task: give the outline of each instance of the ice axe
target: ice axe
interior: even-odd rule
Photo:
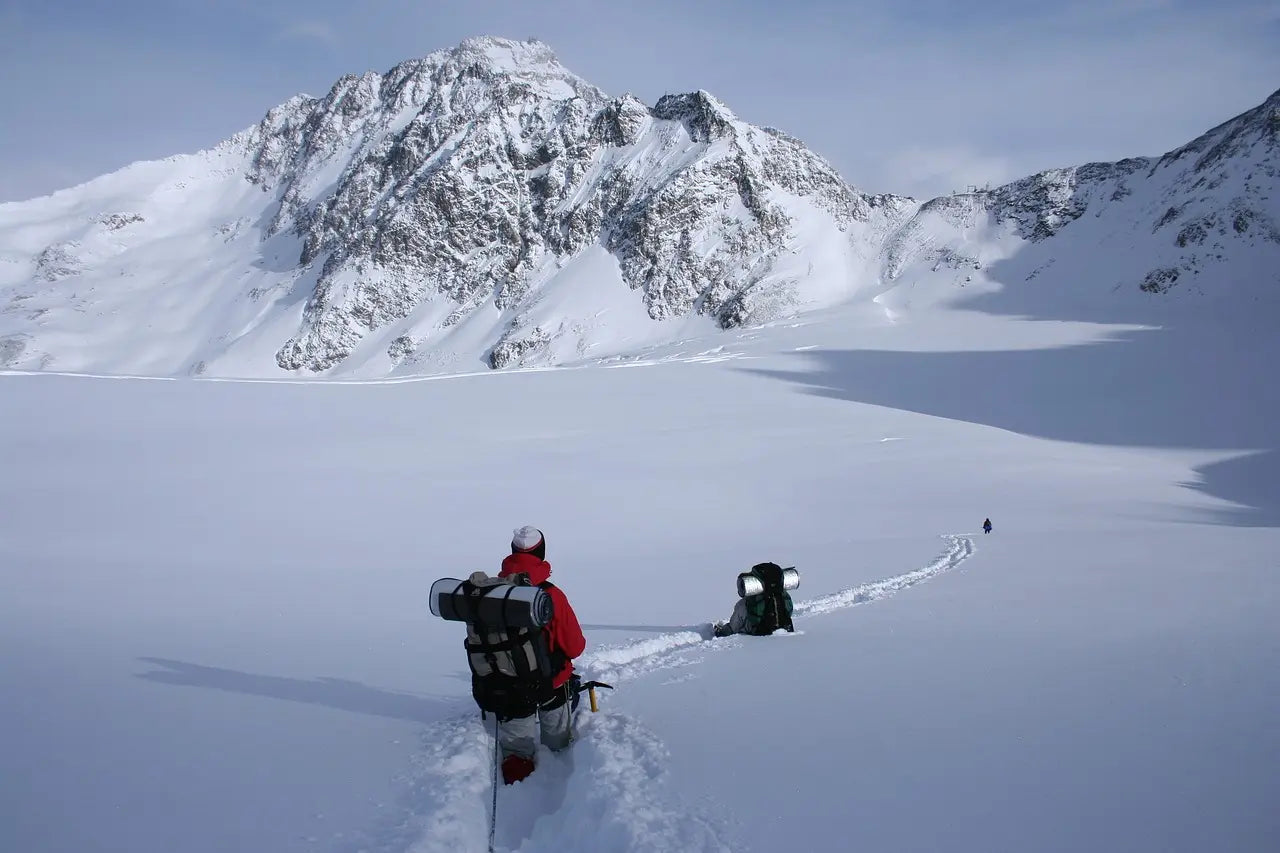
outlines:
[[[594,713],[598,711],[597,697],[595,692],[596,688],[609,689],[614,689],[611,685],[598,681],[593,680],[579,685],[577,689],[580,694],[584,690],[588,693],[591,711]]]

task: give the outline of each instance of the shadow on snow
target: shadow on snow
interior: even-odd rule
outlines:
[[[162,668],[137,675],[143,680],[165,684],[206,688],[321,706],[344,711],[424,723],[436,720],[442,715],[466,710],[469,704],[467,700],[426,697],[384,690],[348,680],[322,677],[308,680],[251,673],[155,657],[141,657],[142,661]]]
[[[1197,479],[1182,485],[1241,506],[1237,509],[1206,512],[1206,521],[1241,526],[1280,526],[1280,384],[1264,375],[1273,363],[1280,348],[1247,334],[1237,340],[1215,328],[1165,328],[1121,333],[1101,342],[1050,349],[991,351],[923,352],[863,350],[813,350],[798,354],[796,370],[754,370],[750,372],[795,383],[813,394],[991,426],[1031,436],[1086,444],[1219,451],[1236,456],[1196,468]]]

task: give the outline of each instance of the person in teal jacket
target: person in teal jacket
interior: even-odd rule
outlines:
[[[739,598],[729,621],[716,623],[713,627],[713,636],[722,637],[740,633],[766,637],[781,628],[794,633],[792,617],[794,604],[784,585],[783,569],[775,563],[762,563],[753,567],[749,573],[760,580],[763,591]]]

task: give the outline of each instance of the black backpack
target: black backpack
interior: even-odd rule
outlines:
[[[546,627],[529,626],[526,620],[508,618],[509,613],[523,612],[515,608],[497,607],[510,592],[494,588],[506,585],[513,588],[530,586],[527,575],[518,574],[503,578],[491,578],[476,572],[458,588],[459,598],[473,604],[464,614],[468,635],[464,643],[472,676],[472,695],[482,711],[493,713],[502,721],[530,716],[543,704],[554,698],[553,679],[563,668],[566,659],[562,652],[550,652]],[[544,592],[554,586],[548,581],[538,585]]]
[[[781,628],[789,632],[794,632],[792,617],[792,601],[784,585],[783,568],[772,562],[756,564],[749,573],[760,579],[764,587],[763,593],[746,598],[748,632],[758,635],[768,635]]]

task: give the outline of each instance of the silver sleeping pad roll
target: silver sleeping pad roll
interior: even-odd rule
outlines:
[[[738,574],[737,585],[739,597],[744,598],[762,594],[765,590],[763,582],[754,574],[750,572]],[[785,590],[793,590],[799,587],[800,578],[798,570],[793,567],[789,567],[782,570],[783,585]]]
[[[502,579],[488,578],[477,572],[468,582],[454,578],[443,578],[433,583],[429,596],[430,611],[434,615],[447,620],[474,623],[478,622],[490,626],[504,625],[513,628],[539,628],[549,624],[553,614],[553,601],[546,591],[537,586],[517,585]]]

